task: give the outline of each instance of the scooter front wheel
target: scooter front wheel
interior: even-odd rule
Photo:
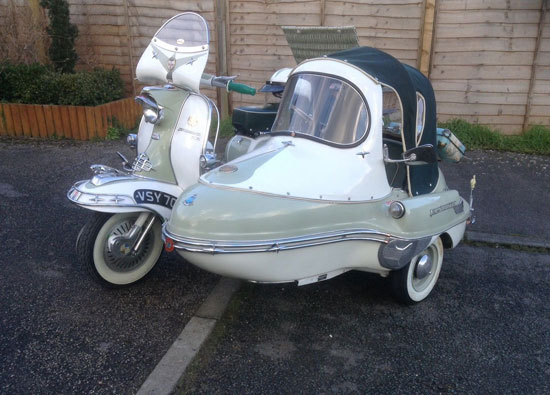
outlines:
[[[140,213],[127,213],[107,214],[95,212],[89,222],[84,225],[77,238],[76,248],[77,256],[95,281],[106,287],[120,287],[132,284],[144,278],[156,264],[162,252],[163,246],[161,235],[161,225],[159,220],[155,219],[147,234],[135,252],[128,249],[127,254],[121,253],[116,253],[109,248],[109,239],[114,236],[119,236],[128,232],[135,222]]]
[[[443,259],[443,244],[440,237],[434,243],[430,245],[423,251],[412,259],[406,266],[399,270],[392,272],[390,276],[395,297],[401,302],[410,305],[420,302],[426,298],[432,291],[439,277]]]

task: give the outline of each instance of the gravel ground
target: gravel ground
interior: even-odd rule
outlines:
[[[447,254],[438,284],[427,300],[413,307],[402,306],[394,302],[384,280],[377,276],[353,271],[332,280],[308,286],[244,284],[226,314],[182,381],[180,393],[250,394],[255,393],[314,394],[325,393],[418,394],[456,393],[467,394],[541,394],[550,392],[550,306],[550,255],[461,245]]]
[[[95,284],[76,260],[74,248],[77,233],[89,216],[89,212],[70,203],[64,195],[75,180],[90,178],[89,165],[93,163],[120,165],[115,153],[119,149],[132,158],[132,153],[121,142],[87,143],[56,142],[52,143],[2,141],[0,145],[0,238],[3,244],[0,253],[0,393],[11,394],[56,393],[60,394],[105,393],[129,394],[135,393],[215,284],[218,277],[195,268],[173,254],[163,256],[148,278],[134,286],[120,290],[107,290]]]

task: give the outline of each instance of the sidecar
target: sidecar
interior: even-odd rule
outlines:
[[[186,189],[174,206],[170,220],[164,225],[163,232],[167,249],[175,249],[189,262],[214,273],[256,282],[296,282],[301,285],[322,281],[351,270],[367,271],[390,277],[396,295],[402,302],[415,303],[427,298],[437,281],[442,266],[444,249],[455,247],[462,239],[470,213],[470,206],[456,191],[449,188],[437,162],[436,102],[430,82],[417,70],[374,48],[361,47],[302,62],[291,72],[272,128],[267,138],[253,150],[202,176],[197,184]]]

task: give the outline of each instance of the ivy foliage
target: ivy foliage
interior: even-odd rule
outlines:
[[[48,11],[49,23],[47,31],[51,39],[51,44],[48,51],[49,57],[56,70],[65,73],[70,73],[74,72],[74,68],[77,60],[77,54],[74,46],[76,37],[78,36],[78,30],[76,26],[70,23],[69,6],[66,0],[41,0],[40,5]]]

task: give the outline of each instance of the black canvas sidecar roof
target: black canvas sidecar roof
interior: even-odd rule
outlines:
[[[416,135],[417,91],[425,98],[425,118],[424,129],[421,140],[418,145],[431,144],[436,148],[436,107],[435,96],[430,81],[417,69],[401,62],[389,54],[372,47],[358,47],[327,55],[332,58],[344,61],[357,67],[379,82],[392,88],[399,95],[402,105],[403,113],[402,128],[404,147],[404,151],[417,146]],[[433,190],[437,182],[439,173],[437,163],[410,167],[411,195],[417,195],[427,193]]]

